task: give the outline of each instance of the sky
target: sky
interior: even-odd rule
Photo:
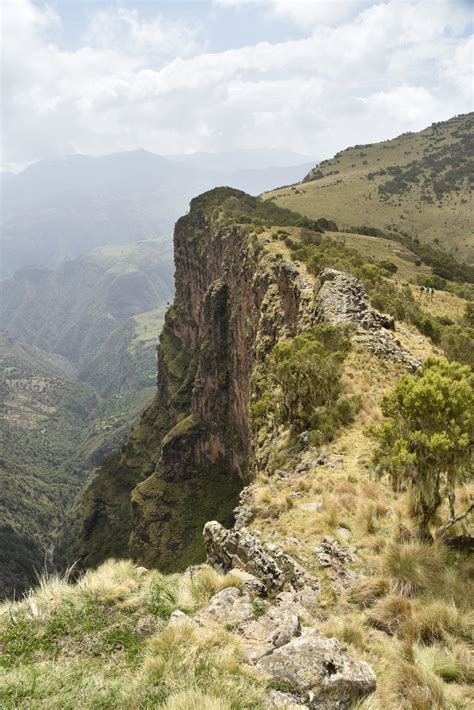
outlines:
[[[163,0],[1,0],[2,89],[0,164],[3,170],[17,170],[33,161],[77,153],[97,155],[141,148],[163,154],[269,148],[291,150],[323,159],[350,145],[382,140],[473,110],[473,3],[468,0],[217,0]]]

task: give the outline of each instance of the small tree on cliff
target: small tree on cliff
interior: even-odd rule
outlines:
[[[448,528],[472,511],[472,505],[460,515],[455,514],[455,484],[463,474],[468,474],[472,459],[474,432],[474,376],[470,368],[459,363],[429,358],[415,375],[406,375],[399,380],[392,392],[382,400],[382,411],[386,419],[380,427],[368,430],[380,443],[373,457],[381,472],[388,472],[395,488],[406,482],[410,487],[413,499],[413,509],[418,521],[420,537],[431,539],[429,525],[444,499],[448,499],[451,516],[440,532],[445,533]]]

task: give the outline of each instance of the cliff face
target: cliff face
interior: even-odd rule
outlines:
[[[203,558],[202,527],[209,518],[230,524],[239,492],[251,475],[252,445],[248,413],[254,367],[281,336],[295,334],[314,320],[313,289],[295,267],[267,253],[245,227],[224,224],[213,191],[192,201],[189,214],[179,220],[175,229],[176,298],[167,314],[158,352],[159,367],[157,395],[136,426],[123,450],[105,462],[86,494],[81,552],[86,564],[95,564],[109,555],[131,554],[145,564],[159,565],[161,569],[178,569]],[[239,201],[244,194],[231,190],[220,190],[220,201]]]
[[[405,360],[398,343],[383,327],[393,328],[392,320],[373,311],[366,303],[363,288],[349,275],[327,270],[317,280],[273,250],[272,239],[256,236],[256,224],[296,226],[301,217],[229,188],[219,188],[192,200],[190,213],[177,222],[175,230],[176,298],[167,313],[158,351],[159,366],[157,395],[133,430],[122,451],[105,461],[87,492],[83,508],[83,533],[79,552],[86,565],[94,565],[109,556],[131,556],[148,566],[158,566],[162,571],[179,570],[204,558],[202,528],[210,518],[229,525],[241,490],[259,468],[265,468],[275,432],[252,431],[248,407],[259,400],[259,368],[274,345],[284,336],[293,336],[321,320],[350,323],[356,337],[363,337],[369,349]]]

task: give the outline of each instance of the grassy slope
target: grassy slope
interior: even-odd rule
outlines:
[[[3,708],[35,707],[67,710],[75,708],[163,708],[167,710],[263,710],[265,684],[256,678],[251,667],[244,662],[237,637],[224,629],[209,630],[184,622],[166,625],[170,614],[176,607],[192,615],[203,607],[211,595],[228,586],[238,586],[238,580],[230,575],[224,577],[205,567],[194,571],[194,575],[175,575],[166,577],[155,571],[143,575],[129,562],[108,561],[97,570],[88,572],[76,586],[54,578],[46,582],[22,604],[0,606],[0,631],[3,642],[0,660],[0,703]]]
[[[279,542],[308,569],[319,575],[322,586],[321,605],[315,610],[323,631],[340,639],[353,654],[370,662],[377,672],[378,686],[375,696],[361,706],[368,709],[397,708],[422,710],[430,708],[469,708],[474,699],[470,685],[473,679],[469,653],[472,640],[472,562],[467,554],[452,554],[441,548],[424,546],[403,537],[412,526],[407,493],[394,493],[387,481],[374,478],[370,465],[372,443],[362,432],[367,425],[380,420],[379,400],[401,374],[397,367],[368,355],[362,348],[355,348],[345,362],[344,383],[346,394],[362,396],[362,407],[354,422],[321,450],[309,449],[300,455],[297,447],[289,445],[288,432],[283,432],[273,454],[273,467],[289,475],[260,475],[253,486],[249,502],[256,512],[252,527],[262,531],[264,539]],[[326,533],[335,536],[343,546],[351,545],[357,553],[357,562],[350,566],[359,577],[334,591],[327,572],[319,567],[312,552]],[[398,333],[407,345],[425,356],[432,351],[429,342],[402,325]],[[472,494],[472,486],[460,486],[458,493],[463,508]],[[325,454],[327,465],[317,465],[316,460],[319,453]],[[439,519],[449,516],[444,508]]]
[[[265,193],[264,198],[274,200],[277,204],[314,218],[322,215],[337,222],[340,227],[367,225],[385,230],[394,228],[426,243],[436,245],[468,261],[474,261],[472,194],[469,185],[468,173],[472,174],[472,148],[473,114],[467,114],[432,126],[418,133],[404,134],[392,140],[347,149],[315,167],[302,184]],[[395,178],[394,193],[383,191]],[[386,171],[385,175],[375,174],[382,170]]]

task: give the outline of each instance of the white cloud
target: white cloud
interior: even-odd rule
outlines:
[[[443,0],[426,5],[425,0],[377,2],[333,26],[321,24],[301,39],[275,43],[267,42],[217,53],[201,52],[195,31],[184,24],[155,17],[144,19],[133,9],[100,10],[93,15],[80,49],[67,52],[51,40],[60,29],[59,17],[25,0],[8,1],[4,14],[3,111],[2,141],[5,165],[68,152],[103,153],[142,147],[164,153],[270,146],[326,156],[349,144],[376,141],[406,130],[413,130],[472,108],[469,64],[471,46],[463,34],[468,11]]]
[[[363,9],[372,3],[371,0],[269,0],[270,4],[275,15],[291,20],[296,25],[303,28],[313,27],[320,24],[327,25],[333,25],[347,20],[357,14]]]
[[[97,49],[114,49],[130,55],[156,60],[171,56],[179,56],[184,57],[193,54],[199,47],[196,30],[187,27],[179,21],[169,21],[159,16],[145,20],[141,19],[137,9],[122,8],[102,9],[95,12],[91,17],[84,41]]]

